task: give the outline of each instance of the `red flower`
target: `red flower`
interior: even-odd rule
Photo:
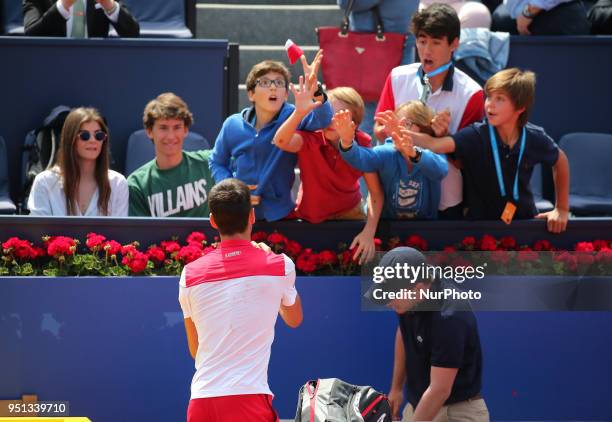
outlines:
[[[580,242],[576,244],[575,250],[581,252],[593,252],[595,249],[593,243],[589,242]]]
[[[553,249],[552,245],[551,244],[548,240],[539,240],[535,242],[533,250],[537,251],[552,251]]]
[[[476,244],[476,238],[472,236],[467,236],[469,237],[465,237],[461,242],[461,246],[466,249],[469,250],[473,250]]]
[[[86,246],[90,249],[90,250],[95,252],[95,251],[99,250],[106,238],[105,236],[96,234],[96,233],[91,232],[87,234]]]
[[[354,250],[347,250],[343,252],[342,253],[340,259],[342,266],[347,266],[351,264],[352,259],[354,252]]]
[[[173,240],[171,241],[163,241],[161,242],[161,246],[166,253],[171,254],[175,252],[178,252],[181,248],[180,244]]]
[[[575,272],[577,268],[578,261],[576,256],[566,251],[565,251],[555,256],[555,260],[563,263],[566,271]]]
[[[262,231],[258,231],[258,232],[253,233],[251,237],[253,241],[258,242],[265,242],[267,239],[268,235],[266,232]]]
[[[161,263],[165,260],[166,256],[164,250],[160,247],[156,245],[152,245],[148,248],[147,253],[148,257],[155,263]]]
[[[69,255],[68,256],[74,255],[76,248],[76,241],[71,238],[63,236],[56,236],[49,238],[47,244],[47,255],[54,257]]]
[[[507,236],[500,239],[500,247],[504,250],[514,250],[517,246],[516,240],[512,237],[511,236]]]
[[[597,262],[603,264],[612,264],[612,249],[611,249],[607,247],[603,247],[597,252],[596,259]]]
[[[130,244],[122,246],[121,253],[125,256],[137,251],[136,245],[132,244]]]
[[[407,238],[405,242],[406,246],[411,247],[417,249],[421,251],[426,251],[428,248],[428,243],[421,237],[417,235],[412,235]]]
[[[609,242],[604,240],[595,240],[594,242],[593,240],[593,245],[594,249],[598,251],[604,249],[608,249],[609,247]]]
[[[102,246],[103,250],[105,250],[107,255],[109,256],[116,255],[122,251],[122,245],[118,242],[114,240],[109,240],[111,241],[106,241]]]
[[[338,257],[336,253],[329,250],[324,250],[319,253],[317,257],[320,265],[330,265],[332,266],[337,264],[338,262]]]
[[[138,251],[134,249],[133,251],[132,251],[122,259],[122,263],[128,266],[131,272],[135,274],[142,272],[146,269],[149,258],[147,254]]]
[[[203,255],[203,250],[197,246],[189,245],[188,246],[182,247],[179,251],[176,258],[185,264],[187,264],[194,261],[199,258]]]
[[[296,267],[301,271],[305,273],[311,273],[315,271],[318,267],[318,259],[317,254],[312,254],[312,249],[309,248],[304,250],[302,254],[300,255],[296,261]]]
[[[273,232],[275,233],[270,234],[267,239],[269,243],[273,245],[277,244],[284,245],[287,243],[288,239],[283,235],[277,232]]]
[[[203,249],[203,245],[207,242],[207,239],[204,233],[200,232],[192,232],[187,238],[187,243],[191,245],[191,244],[198,245]]]
[[[493,251],[497,250],[497,242],[493,236],[489,235],[485,235],[481,238],[480,243],[480,250],[485,251]]]
[[[377,251],[381,251],[382,247],[382,243],[381,239],[377,238],[374,238],[374,243],[376,252]]]
[[[579,265],[590,265],[594,264],[595,260],[594,254],[590,253],[584,252],[580,252],[576,254],[577,256],[577,260]]]
[[[457,248],[454,246],[447,246],[443,248],[443,251],[448,253],[452,253],[457,252]]]
[[[522,248],[518,253],[517,258],[519,262],[537,262],[539,258],[539,257],[538,253],[534,251],[529,248]]]
[[[496,263],[496,264],[507,265],[510,261],[510,257],[511,259],[510,253],[507,252],[509,251],[492,251],[490,255],[492,261]]]
[[[33,253],[32,255],[32,259],[37,259],[35,258],[43,257],[46,255],[46,251],[42,248],[36,246],[32,248]]]
[[[2,244],[3,250],[4,248],[7,253],[11,253],[15,258],[20,259],[33,259],[37,257],[37,252],[32,246],[31,242],[24,240],[22,240],[16,237],[12,237]]]
[[[289,240],[286,245],[285,250],[288,255],[293,258],[298,257],[301,251],[302,251],[302,247],[298,242],[291,240]]]

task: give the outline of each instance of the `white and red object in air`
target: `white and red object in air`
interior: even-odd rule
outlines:
[[[293,65],[304,53],[302,49],[290,39],[288,39],[285,44],[285,49],[286,49],[290,64]]]

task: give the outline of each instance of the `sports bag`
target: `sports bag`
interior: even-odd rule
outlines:
[[[366,102],[378,101],[381,92],[388,75],[393,68],[400,65],[402,58],[406,35],[399,33],[385,33],[381,17],[377,5],[372,9],[375,20],[376,32],[369,33],[349,31],[349,17],[354,1],[350,1],[340,27],[316,27],[320,48],[324,50],[324,56],[321,66],[323,78],[327,89],[343,86],[352,87],[361,95]]]
[[[392,418],[391,409],[386,396],[369,386],[358,386],[350,384],[336,378],[311,380],[301,387],[299,394],[295,422],[390,422]]]

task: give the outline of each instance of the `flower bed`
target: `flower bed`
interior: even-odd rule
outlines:
[[[0,276],[115,276],[138,275],[180,275],[183,266],[199,258],[215,248],[218,241],[216,236],[210,244],[202,232],[192,232],[182,244],[176,237],[144,248],[137,241],[124,245],[96,233],[89,233],[83,243],[77,239],[64,236],[43,236],[41,244],[13,237],[1,243],[2,251],[0,266]],[[551,252],[558,273],[565,271],[577,272],[581,267],[599,265],[599,273],[607,274],[605,269],[612,265],[612,240],[579,241],[573,248],[578,254],[558,249],[547,240],[539,240],[530,245],[519,245],[513,237],[496,238],[488,234],[478,239],[470,236],[456,244],[443,247],[449,265],[459,266],[467,264],[459,252],[483,251],[487,253],[492,262],[500,268],[505,267],[512,259],[520,263],[519,270],[533,270],[539,258],[538,252]],[[252,234],[253,241],[266,243],[277,253],[285,253],[294,260],[298,273],[304,275],[358,275],[361,267],[353,260],[354,250],[348,248],[347,244],[339,244],[338,249],[316,251],[288,238],[279,232],[268,233],[261,231]],[[427,240],[415,234],[402,240],[398,237],[391,238],[384,243],[379,239],[374,240],[378,251],[388,250],[398,246],[409,246],[428,252]]]

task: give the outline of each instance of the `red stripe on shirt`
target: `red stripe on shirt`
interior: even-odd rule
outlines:
[[[393,91],[392,82],[391,71],[386,80],[380,96],[376,111],[376,113],[385,111],[390,110],[395,110],[395,103]]]
[[[484,94],[483,90],[478,90],[471,96],[464,110],[459,126],[458,130],[463,128],[475,122],[481,121],[484,116]]]
[[[202,283],[220,281],[252,276],[285,276],[285,261],[284,256],[266,252],[251,245],[250,241],[242,240],[221,241],[218,248],[186,266],[185,271],[186,287],[192,287]]]

